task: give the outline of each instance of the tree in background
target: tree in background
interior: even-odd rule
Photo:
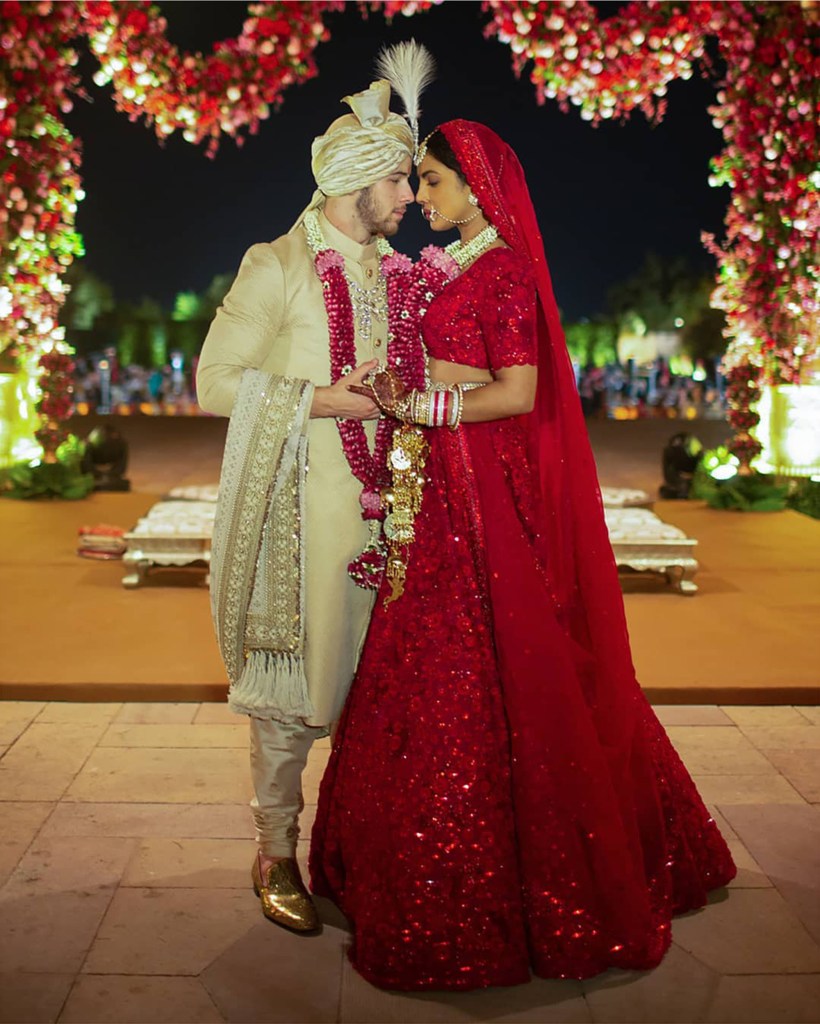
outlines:
[[[599,367],[617,362],[617,340],[618,332],[617,325],[613,319],[600,315],[591,320],[584,318],[578,322],[563,324],[568,349],[574,363],[582,367],[592,364]]]
[[[213,318],[218,308],[222,303],[230,288],[235,275],[231,271],[215,276],[200,297],[200,314],[209,323]]]
[[[202,293],[191,291],[178,292],[171,317],[172,322],[170,340],[171,347],[182,352],[189,366],[200,350],[213,316],[230,288],[234,274],[227,273],[216,275]]]
[[[88,331],[92,329],[99,318],[113,310],[116,304],[112,287],[86,268],[85,264],[76,260],[64,274],[64,280],[70,289],[60,314],[60,319],[64,326],[69,329]]]
[[[612,287],[608,293],[608,309],[619,322],[634,314],[640,316],[649,331],[668,331],[677,329],[694,320],[709,306],[709,297],[714,285],[710,276],[693,272],[686,260],[680,258],[666,261],[654,252],[648,252],[640,268],[621,283]]]
[[[188,322],[200,319],[200,298],[194,291],[185,291],[177,293],[171,315],[171,319],[176,322]]]
[[[681,343],[684,351],[694,361],[700,360],[717,362],[724,356],[727,344],[725,335],[726,319],[724,312],[710,307],[705,307],[697,312],[693,319],[687,320],[682,331]]]
[[[163,367],[168,361],[168,314],[157,301],[148,297],[143,297],[138,305],[123,307],[120,321],[121,325],[117,340],[118,357],[122,365],[135,364],[146,367]]]
[[[665,260],[650,251],[639,269],[609,290],[606,311],[592,318],[564,324],[567,345],[573,360],[581,366],[603,366],[617,361],[617,340],[622,333],[644,333],[648,331],[679,331],[682,350],[693,360],[718,360],[723,354],[727,344],[724,336],[725,318],[723,312],[711,308],[709,304],[713,284],[710,275],[694,272],[683,259]]]

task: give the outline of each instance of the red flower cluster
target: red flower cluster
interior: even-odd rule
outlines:
[[[37,410],[44,420],[35,432],[35,437],[43,447],[47,461],[53,460],[57,449],[69,436],[64,424],[73,411],[73,374],[75,365],[69,354],[55,348],[44,352],[38,360],[38,366],[42,373],[40,384],[42,394],[37,404]]]
[[[367,544],[363,552],[348,564],[347,572],[356,585],[364,589],[378,590],[381,584],[386,567],[387,558],[385,546],[380,538]]]
[[[79,197],[79,147],[60,121],[63,113],[71,109],[71,92],[77,88],[76,54],[69,44],[77,31],[76,3],[26,3],[10,0],[0,3],[0,165],[0,347],[16,349],[22,357],[36,349],[42,339],[51,343],[65,289],[60,276],[81,249],[80,239],[73,229]]]
[[[398,14],[408,17],[428,10],[434,6],[440,5],[444,0],[373,0],[367,3],[360,3],[360,7],[372,9],[381,12],[389,21]]]
[[[330,37],[322,21],[323,13],[345,7],[341,0],[290,0],[286,2],[249,4],[249,15],[238,37],[217,42],[211,55],[181,53],[166,37],[166,22],[158,7],[145,0],[90,0],[81,6],[83,26],[101,66],[94,79],[99,84],[112,83],[116,105],[133,120],[145,117],[161,139],[181,130],[185,139],[195,144],[208,139],[208,155],[213,156],[223,133],[231,135],[241,144],[244,129],[255,135],[260,122],[269,116],[271,106],[280,103],[284,89],[316,75],[317,69],[312,55],[317,44]]]
[[[666,88],[673,79],[691,77],[693,62],[703,54],[704,36],[712,15],[713,3],[696,1],[682,5],[633,0],[613,17],[600,21],[594,6],[586,0],[560,0],[547,4],[536,4],[515,0],[485,0],[494,20],[486,30],[511,46],[518,71],[531,59],[534,65],[531,75],[539,100],[556,99],[565,110],[570,103],[580,107],[583,119],[594,120],[623,117],[638,107],[652,118],[660,118],[664,113]]]
[[[273,3],[249,3],[248,16],[238,37],[217,42],[211,55],[181,53],[166,37],[167,22],[152,0],[88,0],[81,8],[83,26],[101,66],[94,79],[99,84],[112,83],[117,107],[134,120],[144,116],[162,139],[180,130],[186,140],[195,143],[208,140],[208,156],[214,156],[222,133],[233,136],[241,145],[245,128],[253,135],[288,86],[306,81],[317,74],[313,53],[317,45],[331,37],[321,17],[326,13],[345,8],[344,0],[283,0]],[[397,14],[409,15],[427,9],[442,0],[389,0],[385,3],[372,1],[358,4],[363,11],[378,10],[390,19]]]
[[[727,77],[710,112],[728,145],[713,162],[712,184],[732,186],[732,196],[726,220],[727,238],[722,248],[705,235],[706,246],[718,257],[721,278],[712,303],[726,311],[729,336],[733,339],[727,354],[727,367],[753,359],[763,366],[763,379],[768,383],[797,382],[803,362],[817,354],[820,275],[818,264],[818,234],[820,218],[817,122],[820,111],[817,83],[820,78],[820,43],[817,20],[795,3],[723,4],[718,38],[727,66]]]
[[[752,460],[762,451],[762,444],[749,433],[760,421],[760,415],[750,407],[760,398],[760,368],[751,363],[736,365],[728,370],[726,395],[729,408],[727,419],[736,432],[728,446],[730,452],[737,457],[742,467],[748,469]]]

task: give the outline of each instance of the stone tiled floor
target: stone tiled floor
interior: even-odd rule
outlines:
[[[262,921],[247,876],[253,849],[246,803],[249,797],[246,726],[222,706],[189,704],[85,704],[4,702],[0,712],[0,1021],[119,1022],[464,1022],[820,1022],[820,712],[817,708],[671,707],[656,709],[731,844],[740,872],[728,891],[715,894],[710,908],[675,920],[673,950],[657,970],[641,975],[612,971],[586,983],[535,980],[520,988],[463,994],[396,995],[375,990],[352,971],[344,955],[348,934],[338,911],[320,900],[325,927],[318,937],[298,938]],[[305,779],[305,832],[309,830],[328,741],[314,749]]]

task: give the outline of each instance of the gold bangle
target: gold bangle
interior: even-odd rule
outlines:
[[[422,400],[424,393],[423,391],[416,389],[413,393],[413,402],[411,419],[413,423],[423,425],[424,421],[422,407]]]

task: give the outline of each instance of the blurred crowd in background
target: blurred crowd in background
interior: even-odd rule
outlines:
[[[648,366],[640,366],[631,361],[624,365],[616,362],[602,366],[591,364],[583,368],[575,364],[579,394],[585,415],[594,418],[636,419],[650,417],[675,419],[722,418],[725,411],[722,376],[714,364],[707,367],[699,363],[688,373],[675,373],[667,361],[660,357]],[[146,367],[134,364],[121,365],[114,348],[76,359],[75,400],[77,414],[162,415],[199,415],[195,385],[197,357],[187,361],[182,352],[173,352],[168,363],[159,367]]]
[[[694,271],[681,260],[669,261],[649,252],[642,266],[609,291],[606,310],[591,317],[564,318],[564,329],[585,414],[590,417],[624,419],[663,417],[672,419],[721,418],[725,413],[723,380],[718,368],[725,345],[723,315],[708,304],[714,283],[710,273]],[[71,288],[61,319],[76,353],[75,401],[78,414],[197,415],[195,378],[198,355],[210,322],[232,283],[232,273],[217,275],[204,290],[177,293],[172,310],[147,297],[136,303],[118,301],[109,286],[76,261],[66,274]]]

